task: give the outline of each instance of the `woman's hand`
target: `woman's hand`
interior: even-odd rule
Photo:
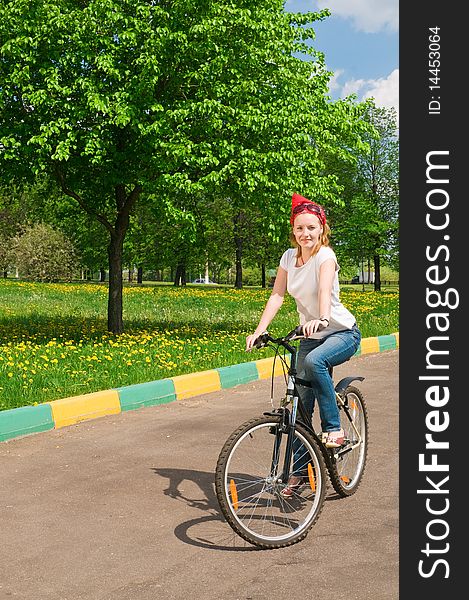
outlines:
[[[250,335],[246,337],[246,350],[247,352],[251,351],[257,338],[262,334],[260,333],[255,332],[255,333]]]
[[[314,333],[323,329],[328,325],[328,321],[318,319],[314,319],[306,322],[303,326],[303,333],[305,337],[310,337]]]

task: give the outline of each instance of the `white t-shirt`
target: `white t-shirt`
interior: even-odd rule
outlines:
[[[287,273],[287,292],[295,299],[300,319],[300,325],[310,320],[320,318],[318,298],[319,270],[322,263],[326,260],[332,258],[335,263],[335,275],[332,290],[330,323],[327,327],[309,337],[319,339],[334,332],[352,328],[355,323],[355,318],[339,300],[339,284],[338,275],[339,267],[334,251],[329,246],[322,246],[317,253],[301,266],[295,266],[297,250],[293,248],[287,250],[280,259],[280,265]]]

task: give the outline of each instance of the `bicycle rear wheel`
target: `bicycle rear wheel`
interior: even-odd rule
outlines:
[[[343,395],[344,406],[339,405],[339,410],[341,425],[345,432],[345,443],[338,449],[333,451],[333,463],[329,471],[331,482],[336,492],[342,497],[346,497],[355,493],[358,488],[363,476],[366,463],[368,447],[368,416],[365,401],[360,390],[353,386],[349,386]]]
[[[218,458],[215,477],[216,494],[222,512],[228,523],[236,533],[251,544],[264,548],[278,548],[291,545],[303,539],[318,518],[324,503],[326,484],[326,473],[324,459],[316,442],[307,430],[297,424],[294,435],[303,445],[306,456],[303,462],[307,467],[307,474],[301,487],[289,498],[284,498],[280,493],[287,485],[281,479],[288,435],[282,432],[280,417],[264,416],[246,422],[233,432],[224,445]]]

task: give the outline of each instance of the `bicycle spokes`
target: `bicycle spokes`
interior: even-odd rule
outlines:
[[[292,451],[289,466],[283,464],[289,436],[282,428],[281,420],[277,418],[262,417],[242,426],[227,442],[219,457],[216,480],[218,498],[225,517],[236,532],[252,543],[267,547],[287,545],[305,534],[315,521],[322,507],[325,491],[325,475],[322,455],[315,443],[307,433],[289,429],[303,449],[299,456],[307,467],[307,476],[289,493],[285,493],[288,481],[283,480],[283,472],[292,473],[294,460]],[[273,437],[272,427],[276,430]]]
[[[338,396],[338,401],[341,426],[346,434],[344,444],[333,453],[334,461],[332,466],[331,479],[334,489],[342,496],[350,495],[355,492],[362,478],[366,462],[368,438],[368,420],[366,407],[363,397],[357,388],[350,386],[345,392],[344,396]]]

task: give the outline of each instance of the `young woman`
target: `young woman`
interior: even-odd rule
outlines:
[[[329,244],[330,230],[323,207],[298,194],[293,194],[291,216],[293,248],[286,251],[281,258],[272,292],[255,331],[246,338],[246,350],[251,350],[258,336],[266,330],[282,305],[286,290],[295,299],[300,320],[305,338],[300,341],[298,357],[298,378],[311,382],[313,388],[300,388],[302,399],[309,414],[313,412],[315,399],[318,399],[323,441],[327,447],[339,447],[344,441],[344,432],[341,428],[333,383],[329,369],[346,361],[354,355],[360,344],[361,336],[354,317],[339,300],[338,263],[334,252]],[[294,472],[282,494],[289,498],[303,483],[305,465],[301,465],[301,448],[295,448]]]

